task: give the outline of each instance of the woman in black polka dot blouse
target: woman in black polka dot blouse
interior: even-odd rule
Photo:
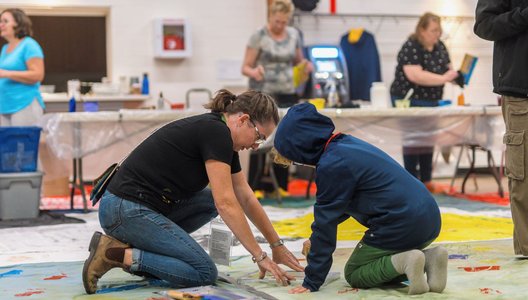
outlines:
[[[452,68],[448,51],[440,39],[442,32],[440,16],[430,13],[426,13],[419,18],[415,31],[404,44],[398,54],[397,59],[398,63],[395,73],[395,77],[390,90],[392,100],[402,99],[411,88],[414,90],[411,100],[411,106],[438,106],[438,100],[442,100],[444,83],[453,81],[459,74]],[[432,169],[433,147],[403,147],[404,166],[410,173],[422,181],[430,190],[434,189],[431,179]]]

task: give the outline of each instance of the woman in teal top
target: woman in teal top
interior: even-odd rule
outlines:
[[[0,126],[26,126],[39,124],[38,123],[45,107],[39,90],[40,84],[44,77],[44,70],[43,51],[39,44],[31,37],[32,33],[32,24],[30,19],[22,10],[15,8],[11,8],[3,11],[0,15],[0,34],[8,43],[2,47],[0,55]]]

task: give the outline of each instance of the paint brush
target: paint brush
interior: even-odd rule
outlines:
[[[412,95],[413,95],[414,91],[414,89],[413,88],[409,89],[409,90],[403,99],[403,101],[405,101],[409,100]]]
[[[465,54],[460,68],[460,72],[462,73],[464,79],[463,83],[467,85],[468,84],[476,64],[478,60],[478,58],[474,56],[469,54]]]

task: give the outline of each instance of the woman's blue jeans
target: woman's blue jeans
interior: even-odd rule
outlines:
[[[210,189],[205,189],[190,198],[181,200],[177,203],[169,216],[165,216],[141,204],[126,200],[106,191],[100,202],[99,213],[100,223],[105,233],[133,246],[132,255],[132,264],[129,270],[133,273],[145,273],[166,281],[175,287],[189,287],[214,284],[217,277],[217,270],[213,261],[200,245],[189,234],[201,227],[218,215]]]

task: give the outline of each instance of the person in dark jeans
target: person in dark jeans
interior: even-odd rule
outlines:
[[[217,278],[217,268],[212,259],[190,234],[219,215],[236,237],[252,256],[260,271],[260,275],[270,272],[279,283],[286,285],[293,277],[277,265],[281,263],[301,272],[303,268],[283,243],[261,205],[254,195],[241,169],[238,151],[245,149],[256,149],[274,130],[279,120],[278,110],[273,97],[261,92],[248,91],[237,96],[226,90],[220,90],[206,107],[212,112],[173,121],[160,128],[137,146],[123,162],[111,180],[99,206],[99,219],[101,226],[107,235],[97,232],[93,234],[89,247],[90,254],[83,267],[82,275],[84,287],[88,294],[96,293],[98,280],[110,269],[118,267],[135,274],[146,274],[163,280],[175,287],[189,287],[214,284]],[[268,257],[258,244],[248,224],[246,215],[269,242],[273,255]]]

